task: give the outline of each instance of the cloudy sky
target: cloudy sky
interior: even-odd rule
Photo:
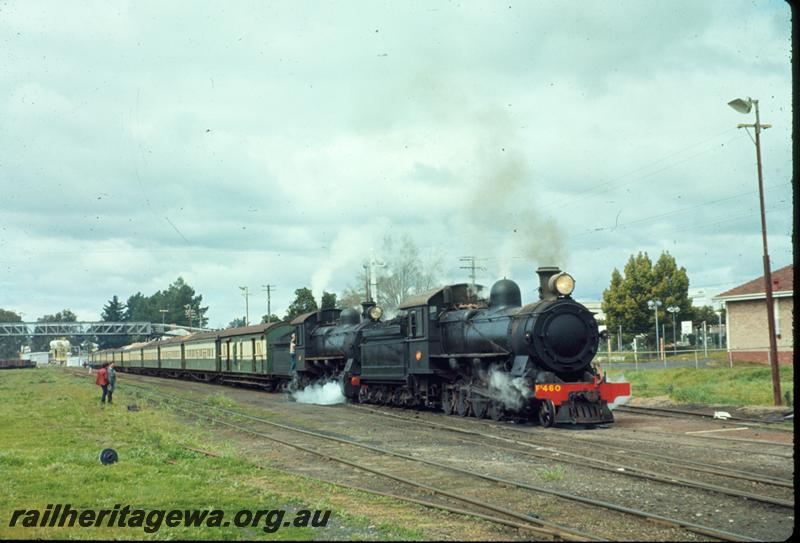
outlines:
[[[151,294],[181,275],[205,297],[212,326],[222,326],[245,311],[238,285],[251,288],[251,318],[266,311],[261,285],[274,283],[273,310],[282,314],[299,286],[340,292],[352,283],[371,247],[379,254],[384,234],[410,235],[427,261],[441,259],[444,281],[465,281],[459,256],[485,257],[479,281],[487,284],[504,275],[520,282],[526,302],[534,297],[534,267],[556,264],[575,275],[579,299],[599,299],[614,267],[622,267],[631,253],[670,251],[688,271],[692,287],[721,290],[761,275],[761,245],[754,144],[737,123],[755,122],[725,105],[735,97],[759,98],[762,121],[774,125],[762,135],[770,252],[774,269],[792,262],[790,12],[783,1],[695,1],[429,1],[77,2],[0,1],[0,307],[24,313],[25,321],[69,307],[83,320],[95,320],[111,295]]]

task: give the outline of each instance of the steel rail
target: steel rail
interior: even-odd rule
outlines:
[[[709,527],[615,504],[529,484],[475,472],[429,460],[414,457],[346,439],[340,438],[271,421],[244,413],[206,404],[186,398],[176,397],[150,390],[150,392],[169,398],[177,398],[182,401],[208,409],[251,420],[267,425],[323,439],[370,450],[391,456],[438,467],[469,476],[559,497],[569,501],[573,501],[609,510],[625,513],[667,526],[678,528],[726,541],[759,541],[741,534],[737,534]],[[267,439],[275,439],[270,436],[263,434]],[[361,469],[358,464],[350,464]],[[317,453],[310,449],[308,452]]]
[[[689,438],[696,438],[719,442],[743,443],[772,446],[781,447],[794,448],[794,443],[786,443],[774,441],[742,438],[732,438],[706,435],[696,434],[684,434],[680,437]],[[641,433],[676,436],[676,434],[654,430],[625,429],[618,429],[626,432]],[[772,452],[760,450],[752,453],[785,458],[793,458],[794,454],[783,454],[776,452]],[[713,447],[719,450],[731,450],[731,449],[723,447]]]
[[[294,443],[289,442],[268,434],[260,432],[187,409],[175,406],[171,407],[194,417],[206,419],[214,423],[229,427],[236,430],[261,437],[288,447],[347,465],[351,467],[397,481],[410,486],[498,513],[522,520],[521,527],[537,533],[577,541],[603,541],[603,539],[571,529],[540,519],[482,501],[463,496],[419,482],[373,468],[333,455]],[[231,416],[252,418],[244,413],[233,412],[184,398],[179,398],[159,393],[137,385],[129,385],[146,390],[146,392],[164,396],[171,400],[177,399],[192,404],[198,404],[202,407],[221,411]],[[318,433],[315,437],[337,441],[342,441],[338,438]],[[269,423],[265,419],[254,418],[258,423]],[[481,516],[473,512],[466,512],[467,515]],[[507,525],[509,521],[504,521],[496,519]],[[354,442],[346,444],[359,445]],[[277,423],[273,424],[277,426],[284,426]]]
[[[734,416],[724,419],[715,419],[713,414],[703,413],[680,409],[667,408],[661,407],[624,405],[615,408],[622,412],[649,414],[655,416],[665,416],[680,417],[684,415],[717,420],[721,420],[722,422],[731,421],[750,427],[757,425],[769,425],[780,424],[785,421],[774,421],[757,419]],[[770,430],[792,432],[793,429],[777,427],[771,427]]]
[[[588,458],[582,455],[561,450],[552,447],[476,431],[459,428],[429,421],[413,420],[396,414],[361,406],[350,406],[356,409],[371,412],[405,421],[411,424],[420,424],[449,431],[477,436],[555,453],[574,457],[580,459],[575,461],[565,460],[565,462],[578,464],[599,469],[671,484],[677,484],[699,488],[787,507],[794,508],[794,502],[756,495],[722,487],[693,481],[670,475],[666,475],[630,466]],[[692,462],[701,466],[677,466],[694,471],[788,488],[794,488],[793,482],[786,480],[735,470],[728,474],[728,469],[701,463]],[[669,458],[659,462],[670,465],[672,460],[679,462],[690,462],[654,454],[635,451],[626,451],[632,454],[657,458]],[[551,455],[518,450],[522,453],[534,456],[556,459]],[[592,443],[591,447],[620,450],[609,445]],[[592,466],[586,462],[596,462],[614,467]],[[609,452],[610,456],[622,456]],[[623,473],[617,470],[623,468]]]

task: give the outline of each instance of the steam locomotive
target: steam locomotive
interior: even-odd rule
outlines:
[[[555,267],[539,267],[539,300],[522,307],[520,288],[506,278],[494,283],[486,300],[479,296],[482,286],[457,283],[414,296],[401,303],[397,317],[383,321],[383,310],[372,301],[363,302],[362,309],[329,309],[302,314],[289,323],[275,323],[159,341],[93,353],[92,363],[114,361],[125,371],[260,387],[269,390],[284,387],[302,387],[315,382],[339,379],[345,396],[354,402],[440,409],[445,413],[499,420],[505,417],[537,418],[544,427],[556,424],[594,424],[614,421],[608,405],[618,397],[630,395],[629,383],[609,383],[592,364],[600,337],[593,313],[570,297],[574,289],[574,278]],[[290,354],[290,335],[295,334],[295,361]]]
[[[558,423],[579,424],[609,423],[614,418],[607,404],[630,393],[629,383],[608,383],[591,364],[597,351],[600,334],[592,312],[571,298],[575,280],[557,268],[547,267],[537,269],[540,281],[538,301],[522,306],[519,286],[508,278],[495,282],[486,301],[478,297],[478,287],[468,284],[451,285],[414,296],[402,303],[399,316],[382,323],[382,310],[372,302],[364,302],[361,316],[353,309],[321,311],[302,315],[291,323],[296,326],[298,371],[307,378],[341,377],[345,395],[353,401],[411,407],[418,406],[441,409],[444,413],[498,420],[506,416],[537,417],[544,427]]]

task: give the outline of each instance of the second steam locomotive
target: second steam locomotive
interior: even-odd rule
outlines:
[[[440,409],[445,413],[499,420],[505,417],[537,418],[542,425],[610,423],[614,419],[608,405],[619,397],[630,395],[630,384],[608,382],[591,363],[597,352],[600,335],[592,312],[572,298],[574,278],[555,267],[539,267],[539,300],[523,306],[519,286],[507,278],[494,283],[487,299],[481,299],[477,285],[453,284],[414,296],[401,303],[397,317],[384,321],[381,308],[370,301],[362,303],[362,312],[352,309],[328,309],[300,315],[291,322],[263,325],[264,330],[252,337],[252,365],[231,364],[231,341],[236,339],[236,329],[199,335],[207,349],[192,349],[193,336],[181,340],[180,361],[161,361],[160,341],[128,347],[128,357],[104,350],[92,356],[95,362],[115,360],[122,370],[263,386],[269,389],[284,386],[301,386],[333,379],[340,380],[345,397],[355,402]],[[186,350],[207,352],[207,364],[184,360]],[[291,371],[290,335],[295,334],[295,371]],[[260,364],[256,362],[256,352],[262,352]],[[259,351],[256,341],[264,342]]]

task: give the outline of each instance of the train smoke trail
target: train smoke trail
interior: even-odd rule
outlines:
[[[345,403],[346,399],[343,394],[341,386],[338,381],[330,381],[323,384],[313,384],[306,387],[304,389],[292,392],[292,397],[299,403],[321,405],[331,405]]]

